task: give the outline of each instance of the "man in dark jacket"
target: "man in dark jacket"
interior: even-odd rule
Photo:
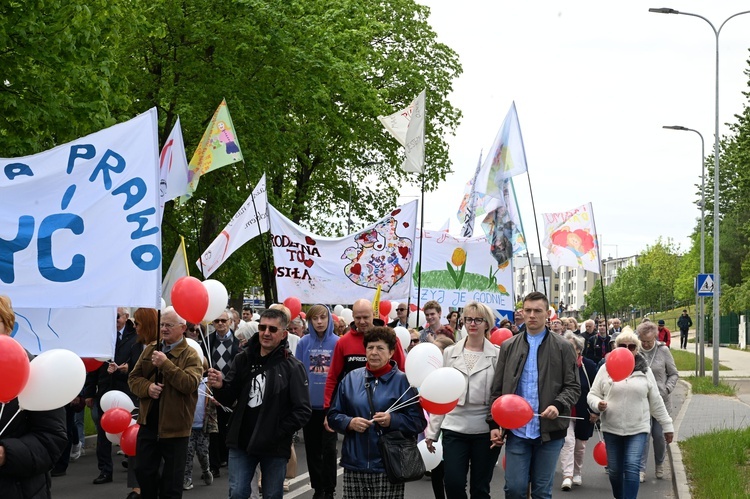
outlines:
[[[581,389],[576,364],[576,354],[572,345],[560,335],[552,333],[544,326],[550,314],[548,300],[543,293],[533,292],[525,297],[523,304],[526,331],[506,340],[501,346],[493,382],[490,406],[502,395],[516,394],[527,400],[534,414],[539,414],[522,427],[508,431],[502,430],[489,414],[488,416],[492,446],[506,445],[507,464],[505,489],[506,497],[525,497],[530,482],[533,497],[550,497],[556,466],[568,427],[568,419],[557,417],[561,415],[570,416],[571,408],[578,401]]]
[[[596,335],[591,336],[587,342],[586,351],[586,356],[594,362],[598,366],[601,361],[612,349],[613,343],[610,336],[607,333],[606,324],[602,319],[598,325],[598,330]]]
[[[680,330],[680,343],[682,349],[686,349],[688,341],[688,333],[690,328],[693,325],[692,320],[688,314],[687,310],[683,310],[682,315],[677,319],[677,325]]]
[[[93,480],[94,485],[112,482],[113,470],[112,445],[99,423],[102,413],[100,402],[103,395],[109,391],[114,390],[121,391],[132,397],[128,384],[128,377],[139,357],[140,349],[134,349],[137,340],[137,336],[127,308],[121,307],[117,309],[115,350],[113,358],[108,362],[104,362],[98,369],[87,374],[84,390],[86,405],[91,408],[93,417],[97,430],[97,441],[96,450],[99,472],[99,476]]]
[[[256,467],[261,464],[263,495],[271,499],[282,497],[287,462],[291,455],[291,447],[293,434],[304,426],[310,418],[311,412],[307,375],[303,364],[291,354],[286,340],[288,320],[286,314],[281,310],[268,309],[261,315],[258,331],[249,341],[246,348],[236,356],[226,378],[216,369],[209,369],[208,380],[217,401],[225,406],[234,408],[229,424],[227,435],[227,445],[229,449],[229,499],[247,499],[251,493],[250,487]]]

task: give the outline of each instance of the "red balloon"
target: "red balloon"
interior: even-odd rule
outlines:
[[[506,328],[499,328],[492,333],[490,340],[495,345],[499,346],[506,340],[513,336],[512,331]]]
[[[491,412],[493,419],[500,427],[508,429],[517,429],[527,424],[533,416],[533,411],[529,403],[523,398],[514,394],[507,394],[498,397],[492,405]]]
[[[379,311],[381,316],[388,316],[392,308],[392,305],[390,301],[386,300],[384,301],[380,301],[379,304]]]
[[[291,320],[292,320],[298,317],[301,311],[301,304],[300,300],[296,297],[289,297],[284,300],[283,304],[290,310]]]
[[[9,402],[15,398],[21,392],[28,382],[30,368],[28,355],[23,347],[14,339],[6,335],[0,335],[0,381],[0,402],[5,403]]]
[[[633,372],[635,361],[633,354],[626,348],[616,348],[607,356],[605,364],[607,371],[612,380],[616,382],[624,380]]]
[[[416,312],[417,310],[417,306],[414,304],[409,304],[409,308],[410,312]]]
[[[593,457],[595,461],[600,465],[606,467],[608,463],[605,442],[600,440],[595,446],[593,450]]]
[[[334,325],[339,323],[339,317],[335,314],[331,314],[334,324]]]
[[[432,402],[420,396],[420,403],[423,408],[432,414],[438,415],[442,415],[446,414],[450,412],[456,407],[458,403],[458,399],[452,402],[446,403],[438,403]]]
[[[100,423],[101,427],[107,432],[113,434],[118,434],[124,432],[130,425],[131,419],[131,414],[125,408],[115,407],[108,410],[102,415]]]
[[[140,425],[136,423],[130,426],[123,431],[121,436],[120,445],[121,449],[125,455],[130,456],[136,456],[136,448],[137,436],[139,431]]]
[[[174,285],[171,292],[171,301],[176,313],[180,316],[188,321],[195,323],[201,323],[208,309],[209,301],[208,291],[201,281],[194,277],[190,276],[184,276],[177,280]]]
[[[104,363],[101,361],[99,361],[93,358],[84,358],[80,359],[83,361],[87,374],[88,373],[92,372],[98,369]]]

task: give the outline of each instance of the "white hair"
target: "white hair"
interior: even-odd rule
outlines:
[[[162,316],[167,315],[165,314],[171,313],[175,315],[179,324],[186,324],[187,321],[178,314],[175,310],[173,306],[167,306],[162,312]]]

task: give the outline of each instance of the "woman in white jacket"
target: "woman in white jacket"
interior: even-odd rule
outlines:
[[[615,346],[628,348],[635,357],[635,368],[628,378],[619,382],[613,382],[605,368],[599,370],[587,398],[588,403],[592,410],[599,412],[607,453],[609,478],[615,499],[629,499],[637,497],[640,483],[639,476],[641,455],[651,428],[652,415],[662,426],[666,442],[671,443],[674,431],[671,418],[666,409],[653,374],[640,352],[640,339],[631,331],[624,331],[617,336]]]

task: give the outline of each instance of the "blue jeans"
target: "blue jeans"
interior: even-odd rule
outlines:
[[[445,474],[444,479],[446,496],[450,499],[463,499],[467,497],[466,491],[467,473],[470,477],[469,482],[470,496],[474,499],[490,499],[490,484],[495,466],[500,452],[500,447],[490,448],[490,433],[474,434],[466,434],[443,429],[444,463]]]
[[[543,443],[541,438],[527,439],[516,436],[513,432],[508,432],[505,445],[506,451],[505,492],[506,499],[526,499],[528,486],[531,482],[531,494],[534,499],[550,499],[557,462],[564,442],[564,438],[555,439]]]
[[[251,485],[257,465],[260,464],[262,476],[261,480],[264,499],[283,499],[283,484],[286,474],[286,468],[288,459],[280,457],[272,457],[252,455],[243,450],[230,448],[228,465],[229,477],[229,499],[248,499],[251,495]]]
[[[649,433],[641,433],[633,435],[621,436],[605,432],[603,434],[607,452],[608,470],[609,477],[615,499],[633,499],[637,497],[640,483],[639,477],[641,456]]]
[[[654,444],[654,456],[656,465],[661,465],[665,459],[667,446],[662,426],[660,424],[653,416],[651,419],[651,434]],[[645,472],[647,467],[649,450],[649,438],[647,437],[645,441],[643,452],[640,462],[640,471]]]

